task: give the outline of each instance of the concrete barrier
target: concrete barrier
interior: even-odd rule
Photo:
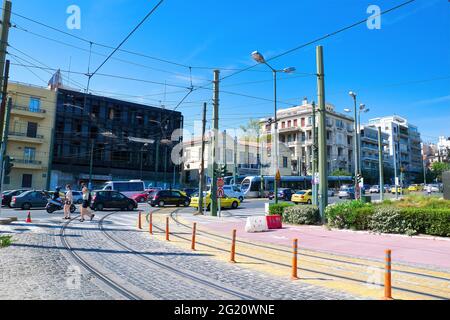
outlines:
[[[253,217],[248,217],[246,222],[245,231],[249,233],[265,232],[269,231],[268,225],[267,224],[267,220],[265,216],[255,216]]]

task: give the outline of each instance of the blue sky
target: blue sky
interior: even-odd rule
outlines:
[[[419,127],[425,141],[434,141],[441,135],[450,136],[450,3],[446,0],[419,0],[383,17],[381,30],[369,30],[364,24],[318,43],[324,46],[327,102],[334,104],[339,111],[352,104],[348,91],[353,90],[357,92],[361,103],[365,103],[371,110],[363,119],[395,114],[403,116]],[[193,67],[192,72],[194,85],[206,84],[212,77],[212,70],[194,67],[221,67],[223,76],[234,72],[226,69],[240,69],[254,64],[250,56],[251,51],[258,50],[268,58],[367,17],[366,11],[369,5],[374,4],[385,10],[404,1],[321,0],[311,1],[282,0],[210,1],[166,0],[158,10],[133,36],[122,48]],[[146,0],[49,0],[44,7],[39,0],[13,0],[13,12],[40,21],[77,36],[113,46],[117,45],[157,2]],[[165,83],[169,86],[122,80],[99,76],[93,77],[91,89],[99,91],[111,92],[119,98],[125,98],[156,105],[163,103],[172,109],[184,95],[183,89],[168,85],[190,86],[190,69],[124,53],[113,56],[123,61],[111,60],[99,72]],[[83,72],[87,71],[89,44],[45,28],[13,14],[12,21],[20,28],[80,47],[85,51],[38,37],[17,28],[11,29],[9,43],[13,46],[9,52],[29,61],[18,49],[50,67]],[[273,61],[275,68],[295,66],[299,74],[282,75],[278,85],[280,108],[301,102],[303,96],[316,101],[316,78],[308,74],[315,73],[315,44]],[[221,93],[221,129],[235,128],[253,118],[259,118],[272,114],[273,102]],[[221,84],[223,90],[272,100],[272,75],[263,65],[224,80]],[[202,101],[211,101],[212,90],[198,90],[191,94],[180,108],[186,118],[186,129],[193,131],[194,120],[201,120]],[[12,80],[44,85],[42,80],[25,68],[13,65],[11,73]],[[67,6],[77,4],[81,9],[81,30],[69,30],[66,26]],[[87,77],[72,74],[69,79],[85,85]],[[96,68],[104,58],[94,53],[91,67]],[[51,75],[43,70],[33,70],[41,79],[48,80]],[[108,54],[111,50],[93,45],[95,53]],[[25,62],[13,56],[12,63]]]

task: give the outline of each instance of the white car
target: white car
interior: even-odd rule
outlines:
[[[245,198],[245,194],[244,194],[239,186],[233,185],[227,185],[223,187],[226,196],[227,196],[231,198],[238,198],[241,203],[243,202]]]
[[[371,194],[374,193],[380,193],[380,187],[377,185],[373,185],[369,190],[370,195]]]

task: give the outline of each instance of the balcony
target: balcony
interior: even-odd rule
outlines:
[[[279,128],[279,133],[295,132],[299,132],[302,130],[298,127],[294,127],[290,126],[292,127]]]
[[[11,114],[41,119],[44,119],[46,116],[46,111],[45,109],[41,109],[35,110],[28,107],[13,105],[11,110]]]
[[[34,144],[43,144],[44,142],[44,138],[46,138],[42,135],[28,136],[27,133],[21,132],[9,132],[8,136],[8,140],[18,142],[22,142]]]
[[[43,168],[42,161],[33,160],[21,158],[17,158],[15,156],[13,161],[14,167],[12,167],[18,169],[37,170],[42,170]]]

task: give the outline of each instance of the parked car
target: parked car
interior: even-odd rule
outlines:
[[[176,190],[163,190],[155,193],[153,197],[148,200],[149,204],[153,207],[164,207],[167,205],[183,206],[187,207],[190,205],[191,199],[187,196],[181,192]]]
[[[342,187],[340,190],[338,195],[339,199],[355,199],[355,189],[352,187]]]
[[[294,195],[294,190],[287,188],[282,188],[278,189],[278,194],[277,196],[278,200],[282,200],[289,201],[291,200],[293,193]],[[269,199],[272,200],[274,199],[274,193],[272,192],[270,193],[269,194]]]
[[[291,200],[293,203],[298,204],[302,203],[303,204],[312,204],[312,190],[302,190],[304,191],[299,191],[292,195]]]
[[[231,197],[229,197],[225,195],[224,197],[220,199],[220,204],[221,208],[225,208],[236,209],[239,207],[240,203],[239,199]],[[211,197],[209,192],[205,193],[203,205],[206,206],[207,210],[210,210],[211,201]],[[190,207],[197,208],[198,208],[199,204],[199,197],[193,197],[191,200]]]
[[[150,192],[141,192],[143,193],[139,193],[132,196],[131,199],[132,199],[139,203],[143,203],[148,201],[149,193]]]
[[[231,198],[238,198],[241,203],[243,202],[245,198],[245,194],[242,192],[240,187],[235,185],[227,185],[223,187],[226,196],[227,196]]]
[[[413,192],[418,192],[423,190],[422,186],[421,186],[417,184],[413,184],[408,187],[408,191]]]
[[[11,204],[12,197],[17,196],[27,191],[29,191],[25,189],[20,189],[16,190],[12,190],[4,191],[2,194],[2,201],[1,205],[10,207],[10,202]]]
[[[440,191],[440,186],[437,184],[431,184],[427,186],[431,187],[431,192],[435,193],[439,193]],[[427,188],[424,189],[427,190]]]
[[[380,186],[378,185],[374,185],[373,186],[372,185],[368,191],[370,194],[376,193],[380,193]]]
[[[187,195],[185,196],[191,197],[196,194],[198,194],[199,190],[198,188],[186,188],[182,190],[184,191],[183,192]]]
[[[385,184],[387,185],[384,185],[384,191],[385,193],[389,193],[391,189],[391,186],[389,184]]]
[[[335,191],[331,189],[328,189],[328,197],[334,197],[335,195]]]
[[[45,208],[48,202],[49,194],[44,191],[31,190],[24,192],[17,196],[13,196],[10,205],[11,208],[13,208],[25,210],[29,210],[33,208]]]
[[[127,197],[123,194],[117,191],[103,190],[98,191],[95,191],[94,190],[90,207],[95,211],[101,211],[105,209],[116,209],[132,211],[138,207],[138,205],[136,201],[132,199]]]
[[[72,191],[73,197],[73,202],[76,204],[82,204],[83,202],[83,196],[81,191]]]
[[[400,186],[395,186],[391,188],[391,193],[394,194],[399,193],[397,194],[402,194],[403,192],[403,188]]]

